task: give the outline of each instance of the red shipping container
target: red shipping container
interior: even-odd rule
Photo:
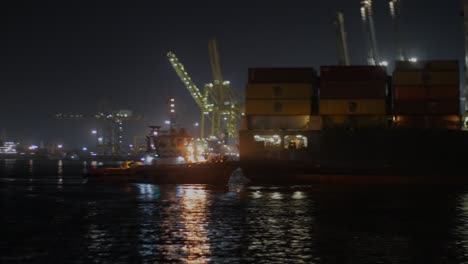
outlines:
[[[341,82],[323,81],[322,79],[319,91],[320,95],[320,98],[354,98],[369,99],[373,98],[378,99],[386,97],[387,91],[387,82],[379,80],[375,81],[349,82]]]
[[[387,81],[387,75],[386,68],[379,66],[322,66],[320,78],[324,81],[363,81],[376,80]]]
[[[426,112],[425,105],[425,101],[409,100],[395,100],[393,105],[394,113],[394,114],[401,115],[412,115],[425,114]]]
[[[419,116],[399,115],[401,116],[396,116],[395,122],[395,126],[398,128],[426,128],[427,126],[427,118],[424,116]]]
[[[394,89],[394,99],[399,100],[425,100],[427,96],[426,95],[426,88],[423,86],[395,86]]]
[[[439,114],[454,115],[458,115],[460,112],[459,101],[457,100],[449,100],[445,101],[431,101],[427,102],[426,106],[426,110],[428,114]]]
[[[459,88],[458,86],[426,86],[427,88],[428,95],[428,99],[437,100],[442,100],[449,99],[458,100],[459,98],[460,93]]]
[[[316,71],[312,68],[249,68],[248,73],[248,82],[251,83],[318,83],[318,79]]]
[[[429,116],[430,127],[432,128],[447,129],[454,130],[459,128],[460,124],[460,117],[457,115],[445,115],[441,116]]]

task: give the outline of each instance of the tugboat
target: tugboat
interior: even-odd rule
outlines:
[[[101,182],[130,183],[128,182],[142,183],[165,184],[227,184],[231,174],[238,166],[238,162],[226,162],[222,159],[211,161],[206,158],[211,155],[205,151],[203,140],[195,140],[186,133],[184,129],[164,131],[160,130],[160,126],[150,126],[150,132],[147,136],[147,151],[139,162],[131,161],[126,161],[124,165],[117,168],[102,168],[90,169],[88,181]]]

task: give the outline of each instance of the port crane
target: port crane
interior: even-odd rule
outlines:
[[[134,121],[143,120],[143,116],[137,115],[133,115],[132,111],[126,110],[121,110],[105,113],[102,112],[94,114],[66,114],[60,113],[55,115],[54,118],[59,119],[92,119],[106,122],[107,126],[106,132],[104,137],[98,139],[99,146],[104,147],[108,149],[111,155],[119,155],[122,149],[123,127],[123,123],[127,121]]]
[[[185,69],[184,65],[180,62],[174,53],[168,52],[167,56],[172,66],[199,107],[201,112],[200,136],[204,138],[205,122],[205,118],[211,122],[211,136],[219,136],[223,132],[221,122],[222,117],[226,123],[226,133],[229,138],[236,138],[238,134],[237,127],[238,121],[241,114],[242,108],[239,102],[237,95],[231,87],[229,81],[225,81],[222,77],[216,41],[213,39],[209,41],[209,50],[211,66],[214,80],[210,83],[206,84],[202,92],[192,80]]]

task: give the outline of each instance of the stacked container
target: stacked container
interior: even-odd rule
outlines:
[[[321,67],[319,112],[323,119],[323,128],[366,128],[385,127],[387,122],[387,105],[386,101],[387,89],[387,76],[385,68],[378,66],[325,66]]]
[[[401,61],[396,63],[395,70],[393,76],[393,110],[395,117],[395,125],[399,128],[422,128],[457,129],[459,122],[459,70],[457,61],[431,61],[413,62]]]
[[[313,68],[255,68],[249,70],[248,83],[246,89],[245,113],[247,125],[246,128],[250,130],[263,130],[282,129],[305,130],[309,129],[313,105],[312,101],[317,81],[317,74]]]

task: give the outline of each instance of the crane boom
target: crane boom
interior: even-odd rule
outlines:
[[[221,69],[219,59],[219,55],[217,47],[216,40],[212,38],[209,42],[209,48],[210,60],[212,68],[213,75],[215,84],[219,84],[223,81],[221,73]]]
[[[188,90],[197,104],[201,108],[202,112],[211,112],[207,97],[202,94],[200,90],[191,79],[187,72],[186,72],[183,64],[179,62],[179,61],[175,54],[170,51],[167,55],[172,66],[185,86]]]

